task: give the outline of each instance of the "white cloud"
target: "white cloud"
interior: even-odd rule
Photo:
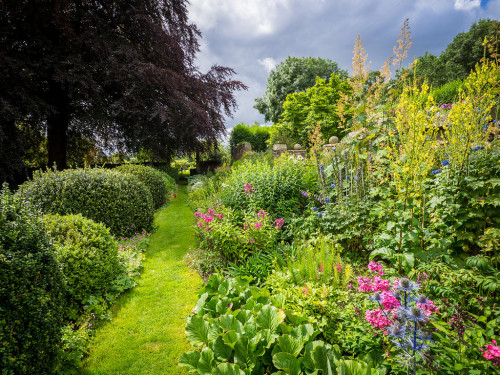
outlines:
[[[279,26],[290,12],[290,4],[292,0],[277,0],[273,1],[261,0],[191,0],[189,8],[189,17],[200,29],[205,30],[216,28],[220,28],[219,31],[226,31],[234,35],[252,37],[269,35],[275,33]]]
[[[480,0],[455,0],[454,8],[457,10],[469,10],[480,7]]]
[[[277,64],[275,60],[273,58],[269,57],[262,59],[258,59],[258,63],[264,67],[268,73],[275,68]]]

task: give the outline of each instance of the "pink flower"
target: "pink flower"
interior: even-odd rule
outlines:
[[[215,216],[219,218],[219,219],[223,219],[223,214],[215,214]]]
[[[245,186],[245,194],[249,194],[249,193],[254,191],[254,188],[253,188],[251,183],[246,183]]]
[[[439,310],[431,300],[427,300],[425,304],[419,303],[417,303],[417,306],[423,310],[425,315],[428,317],[433,313],[438,313],[439,315]]]
[[[198,227],[200,228],[204,227],[203,226],[202,222],[198,222]]]
[[[373,272],[382,271],[382,274],[379,273],[382,277],[383,273],[383,267],[381,263],[382,262],[378,262],[371,261],[368,265],[369,270]]]
[[[250,238],[250,241],[251,243],[255,243],[255,240],[252,238]]]
[[[373,326],[380,329],[391,325],[392,324],[391,320],[390,320],[386,317],[381,309],[378,309],[374,310],[367,310],[365,313],[365,319]]]
[[[208,212],[208,214],[212,214],[211,215],[215,213],[213,209],[209,209]]]
[[[338,264],[334,265],[337,271],[337,273],[341,273],[342,267],[340,263],[340,261]]]
[[[394,297],[393,293],[392,293],[388,291],[385,291],[381,293],[382,299],[381,303],[384,308],[388,310],[395,309],[393,308],[397,308],[402,305],[401,304],[399,300],[395,297]]]
[[[357,280],[359,285],[358,290],[359,291],[371,292],[372,290],[372,288],[371,279],[367,277],[358,277],[358,279]]]
[[[256,222],[255,221],[254,226],[256,229],[260,229],[262,225],[262,222]]]
[[[390,289],[389,281],[383,279],[379,277],[381,276],[374,276],[372,286],[372,290],[373,292],[382,291],[386,291]]]
[[[266,212],[263,210],[259,210],[258,214],[256,215],[260,218],[264,219],[266,215]]]
[[[284,224],[284,219],[282,218],[278,219],[275,220],[275,225],[276,229],[281,229],[281,228]]]

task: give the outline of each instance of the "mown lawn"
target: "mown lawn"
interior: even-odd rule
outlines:
[[[189,345],[185,338],[184,329],[187,317],[197,301],[197,291],[202,283],[200,277],[188,269],[182,259],[189,247],[194,245],[192,213],[186,203],[187,196],[184,187],[180,187],[177,199],[173,199],[169,205],[158,212],[155,218],[156,231],[152,236],[141,277],[138,286],[121,297],[114,308],[112,322],[98,329],[89,357],[84,363],[81,374],[187,374],[186,370],[177,366],[178,358],[184,351],[189,350]]]

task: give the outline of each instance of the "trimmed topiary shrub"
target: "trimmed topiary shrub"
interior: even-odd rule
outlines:
[[[54,214],[67,215],[80,213],[85,217],[104,224],[109,228],[114,235],[126,235],[135,233],[143,229],[149,231],[152,226],[154,211],[152,198],[151,194],[144,184],[139,181],[137,177],[131,175],[103,169],[77,169],[73,170],[37,172],[31,181],[24,183],[15,194],[30,200],[46,214]]]
[[[152,196],[153,200],[154,208],[156,209],[162,206],[166,201],[167,188],[161,173],[155,169],[151,167],[140,165],[126,164],[116,168],[117,171],[134,175],[148,188]]]
[[[97,223],[80,215],[46,215],[43,219],[47,229],[47,233],[54,244],[54,251],[63,273],[67,288],[69,307],[77,307],[86,298],[90,296],[102,296],[108,289],[110,284],[119,274],[118,245],[109,231],[103,224]]]
[[[60,346],[63,310],[62,305],[64,289],[63,278],[47,237],[38,211],[27,202],[12,195],[5,186],[0,195],[0,366],[2,374],[52,374],[56,365]]]

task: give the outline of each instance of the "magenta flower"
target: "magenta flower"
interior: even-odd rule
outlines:
[[[276,219],[275,222],[276,229],[281,229],[281,228],[284,224],[284,219],[282,218],[278,218],[280,219]]]
[[[255,221],[254,226],[256,229],[261,229],[262,223],[263,222],[256,222]]]

